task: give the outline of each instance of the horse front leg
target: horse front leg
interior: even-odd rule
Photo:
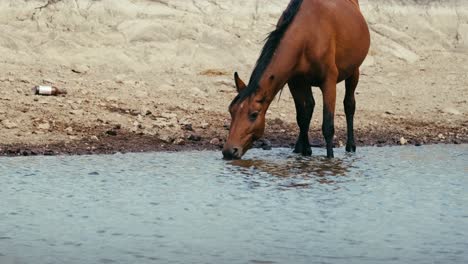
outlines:
[[[295,103],[296,109],[296,118],[300,131],[297,142],[295,146],[294,153],[298,153],[307,156],[311,156],[312,152],[308,136],[309,129],[312,116],[315,105],[315,101],[312,92],[311,87],[304,78],[296,78],[289,81],[288,84]]]
[[[347,79],[346,79],[345,83],[346,91],[344,101],[344,107],[346,116],[347,126],[347,137],[346,152],[356,152],[356,146],[354,136],[354,117],[356,105],[355,98],[355,91],[359,81],[359,75],[360,77],[359,69],[356,69],[353,75]]]
[[[320,87],[322,91],[323,97],[323,118],[322,131],[326,142],[327,156],[329,158],[334,158],[333,147],[333,139],[335,130],[334,127],[334,120],[336,100],[336,91],[337,71],[328,74],[325,80]]]

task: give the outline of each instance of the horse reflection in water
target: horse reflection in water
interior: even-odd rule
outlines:
[[[228,162],[233,166],[232,169],[248,176],[255,176],[265,174],[273,176],[270,180],[280,183],[280,187],[293,188],[310,188],[314,183],[325,184],[334,184],[340,181],[340,177],[346,177],[352,167],[353,159],[343,159],[337,158],[332,160],[321,157],[305,157],[291,156],[287,159],[263,160],[258,159],[236,160]],[[288,182],[284,184],[284,180]]]

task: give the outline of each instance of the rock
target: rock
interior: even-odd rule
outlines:
[[[114,102],[118,101],[118,98],[114,96],[110,96],[105,99],[107,102]]]
[[[340,148],[344,147],[344,142],[340,140],[338,142],[339,149]]]
[[[92,136],[89,138],[93,141],[99,141],[99,138],[96,136]]]
[[[173,113],[170,113],[166,112],[164,113],[163,114],[162,112],[161,117],[168,119],[177,118],[177,114]]]
[[[384,112],[386,113],[384,114],[389,115],[394,115],[396,114],[392,111],[388,110]]]
[[[113,130],[109,130],[105,132],[107,133],[105,134],[112,136],[117,136],[117,131]]]
[[[454,108],[450,107],[448,107],[441,110],[444,113],[454,115],[461,115],[462,113],[458,110]]]
[[[205,122],[204,122],[199,126],[203,129],[207,129],[209,127],[209,123]]]
[[[185,144],[185,140],[181,138],[176,138],[178,139],[174,140],[173,144],[178,145],[184,145]]]
[[[198,96],[202,96],[206,95],[206,92],[202,91],[201,89],[197,87],[193,87],[191,90],[191,94],[194,95]]]
[[[5,128],[10,129],[17,128],[18,126],[17,124],[9,120],[4,120],[3,119],[2,124]]]
[[[146,98],[148,97],[148,93],[144,91],[138,90],[134,93],[135,98],[136,97],[137,98],[143,99],[141,98]]]
[[[47,121],[46,123],[39,124],[37,127],[39,129],[44,130],[48,130],[50,129],[50,125]]]
[[[73,110],[69,112],[71,113],[69,114],[77,115],[77,116],[85,114],[84,113],[84,111],[82,110]]]
[[[88,72],[89,70],[89,66],[85,65],[73,65],[71,69],[72,72],[80,74],[84,74]]]
[[[201,136],[197,134],[192,133],[192,135],[191,133],[188,137],[189,140],[194,141],[201,141]]]
[[[189,131],[193,131],[193,127],[192,124],[188,123],[186,124],[181,124],[182,128],[183,129]]]
[[[262,139],[261,141],[262,145],[261,143],[261,148],[264,150],[271,150],[272,148],[272,144],[269,140],[265,139]]]
[[[403,137],[401,137],[399,142],[401,146],[402,145],[405,145],[409,142]]]
[[[166,143],[172,143],[174,140],[174,136],[170,134],[160,134],[158,137],[160,140]]]
[[[234,81],[230,79],[219,79],[221,80],[217,80],[215,83],[215,84],[220,85],[235,87],[234,85],[235,85]]]
[[[67,127],[65,130],[65,131],[67,134],[68,135],[72,135],[73,131],[73,128],[71,127]]]
[[[163,128],[170,127],[175,127],[177,123],[177,121],[176,119],[168,120],[164,118],[156,118],[153,123],[153,127]]]
[[[152,113],[148,108],[144,107],[140,109],[140,114],[143,116],[147,116],[152,115]]]
[[[220,141],[218,138],[213,138],[210,142],[210,144],[215,145],[220,145],[221,142]]]
[[[125,78],[125,76],[123,75],[117,75],[114,79],[115,82],[119,84],[124,84]]]
[[[230,130],[230,124],[231,122],[227,120],[226,120],[223,125],[223,126],[226,130]]]
[[[159,85],[158,90],[165,91],[174,91],[175,89],[176,88],[172,86],[167,84],[164,84],[160,86]]]
[[[447,138],[441,133],[439,135],[438,133],[438,138],[443,140],[443,139]]]

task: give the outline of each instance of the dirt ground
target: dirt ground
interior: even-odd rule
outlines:
[[[51,0],[47,1],[5,0],[0,2],[0,155],[30,155],[87,154],[165,150],[220,149],[226,137],[229,124],[228,105],[236,94],[232,74],[237,70],[243,79],[248,79],[267,34],[272,29],[289,0],[152,0],[100,0]],[[468,143],[468,2],[463,0],[361,1],[361,7],[371,29],[372,45],[369,56],[362,67],[362,78],[357,90],[356,137],[358,146],[449,143]],[[284,89],[283,95],[272,104],[269,110],[265,140],[257,143],[257,147],[292,146],[297,136],[294,105],[288,89]],[[339,148],[345,141],[345,117],[341,102],[344,95],[341,83],[338,92],[335,144]],[[310,135],[313,146],[322,146],[321,125],[321,92],[314,89],[317,104]],[[33,95],[31,87],[45,84],[67,89],[68,95],[48,97]]]

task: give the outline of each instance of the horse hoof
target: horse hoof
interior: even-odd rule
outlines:
[[[346,147],[346,151],[349,152],[354,152],[352,153],[356,152],[356,145],[352,144],[347,144]]]
[[[311,156],[312,154],[312,150],[310,146],[307,147],[296,145],[295,150],[292,152],[303,155],[304,156]]]

